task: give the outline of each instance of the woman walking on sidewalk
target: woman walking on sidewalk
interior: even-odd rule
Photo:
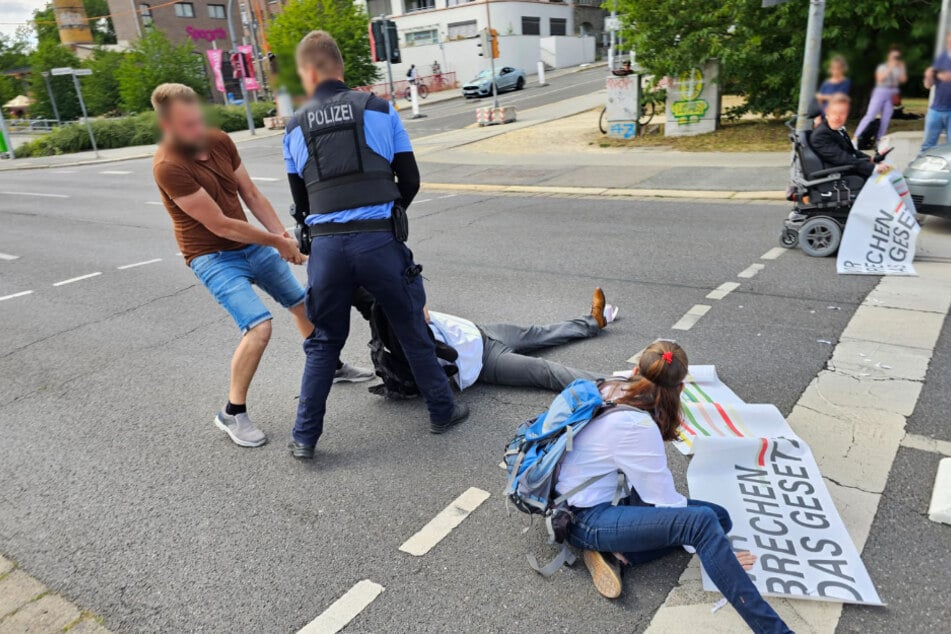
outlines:
[[[866,113],[856,129],[852,144],[858,147],[858,140],[866,129],[878,115],[882,116],[876,136],[876,144],[886,134],[895,106],[900,105],[900,85],[907,81],[907,73],[900,49],[896,46],[891,46],[886,62],[879,65],[876,70],[876,85],[872,93]]]

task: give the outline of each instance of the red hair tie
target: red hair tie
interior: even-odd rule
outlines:
[[[662,354],[662,358],[668,365],[672,364],[673,360],[673,355],[672,351],[667,351]]]

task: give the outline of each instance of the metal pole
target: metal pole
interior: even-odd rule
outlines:
[[[389,86],[389,91],[390,99],[395,109],[396,107],[396,100],[391,61],[392,54],[389,36],[389,31],[386,16],[381,14],[380,18],[383,32],[386,59],[386,63]]]
[[[139,38],[143,37],[142,36],[142,32],[141,25],[140,21],[141,19],[135,4],[135,0],[129,0],[132,11],[132,16],[135,23],[136,33]]]
[[[817,87],[820,63],[821,47],[825,5],[825,0],[810,0],[810,7],[805,44],[797,118],[797,130],[802,131],[811,128],[807,114]]]
[[[48,71],[43,71],[42,74],[52,107],[55,119],[58,125],[62,123],[55,98],[52,89]]]
[[[612,10],[610,15],[612,27],[609,32],[609,39],[608,62],[609,72],[614,70],[615,62],[614,55],[616,43],[616,31],[614,27],[616,23],[617,17],[616,6],[618,1],[614,0],[612,3]]]
[[[485,0],[487,25],[489,46],[489,51],[487,51],[490,61],[491,74],[493,98],[493,104],[494,108],[498,108],[499,106],[494,58],[492,43],[494,42],[494,38],[492,32],[490,7],[489,0]]]
[[[99,158],[98,150],[93,132],[86,109],[81,89],[81,84],[79,79],[75,72],[72,75],[74,84],[81,109],[83,117],[85,121],[88,133],[96,159]]]
[[[7,146],[9,156],[10,160],[15,160],[13,144],[13,140],[8,131],[5,119],[2,112],[2,108],[0,108],[0,132]]]
[[[239,70],[240,74],[239,81],[241,90],[242,98],[244,104],[249,132],[252,136],[256,134],[253,117],[249,100],[248,93],[245,83],[245,78],[243,70],[243,60]],[[237,44],[232,16],[233,0],[228,0],[226,12],[226,17],[228,24],[231,47],[233,51],[237,52]]]

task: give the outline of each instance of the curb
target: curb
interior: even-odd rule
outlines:
[[[591,187],[575,186],[540,186],[493,184],[437,183],[423,183],[423,189],[431,190],[537,194],[582,195],[586,196],[624,198],[680,198],[704,200],[773,201],[786,201],[786,194],[782,191],[751,191],[705,190],[651,189]]]

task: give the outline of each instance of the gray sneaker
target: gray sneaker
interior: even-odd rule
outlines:
[[[215,421],[216,426],[227,433],[233,442],[238,445],[244,447],[258,447],[264,445],[267,441],[266,435],[254,425],[247,413],[242,413],[235,415],[229,415],[223,410],[217,414]]]
[[[337,369],[333,381],[334,383],[349,382],[353,383],[371,381],[376,375],[372,369],[363,368],[351,365],[347,363],[343,363],[341,367]]]

